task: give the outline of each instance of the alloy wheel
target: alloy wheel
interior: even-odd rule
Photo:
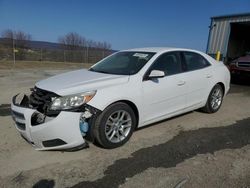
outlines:
[[[111,114],[108,118],[105,125],[105,133],[106,137],[110,142],[114,143],[118,143],[124,140],[129,134],[131,130],[132,123],[132,119],[130,114],[127,111],[123,110],[118,110]]]
[[[215,110],[219,108],[222,102],[222,96],[223,98],[222,90],[220,88],[216,88],[212,93],[211,98],[212,96],[211,105],[212,109]]]

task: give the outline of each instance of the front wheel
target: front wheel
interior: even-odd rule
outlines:
[[[211,91],[207,100],[207,102],[205,106],[202,110],[208,113],[214,113],[218,111],[221,106],[223,99],[223,97],[224,93],[222,88],[221,85],[217,84],[216,84]]]
[[[124,103],[120,102],[111,105],[104,110],[97,119],[95,123],[94,135],[98,143],[105,148],[115,148],[120,146],[124,144],[128,141],[132,134],[135,128],[136,124],[136,118],[134,113],[130,106]]]

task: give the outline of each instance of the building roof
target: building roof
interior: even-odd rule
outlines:
[[[248,13],[244,13],[234,14],[224,15],[211,17],[211,19],[217,19],[228,18],[239,17],[243,17],[250,16],[250,12]]]

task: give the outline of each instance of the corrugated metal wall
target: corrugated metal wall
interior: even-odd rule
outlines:
[[[237,16],[231,16],[215,17],[211,18],[210,32],[208,41],[207,52],[208,54],[212,55],[217,53],[217,51],[220,51],[223,57],[225,57],[227,52],[228,40],[229,40],[230,32],[230,23],[245,22],[246,22],[250,21],[250,14],[245,14],[247,15]]]

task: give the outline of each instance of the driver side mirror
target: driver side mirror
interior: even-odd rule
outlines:
[[[156,70],[152,70],[149,75],[148,77],[149,79],[156,78],[160,78],[165,77],[165,75],[164,71]]]

